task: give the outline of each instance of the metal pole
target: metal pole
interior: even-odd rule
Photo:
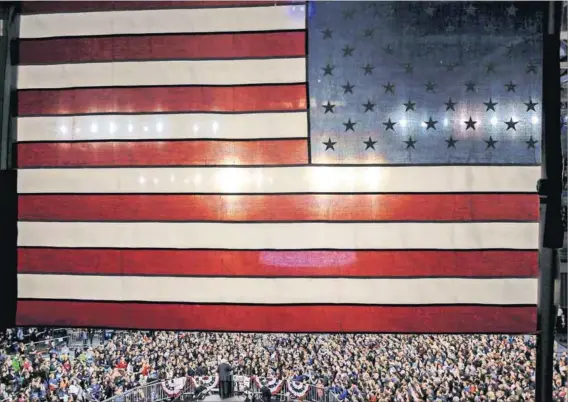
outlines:
[[[14,167],[14,138],[16,105],[14,96],[16,89],[16,59],[17,39],[19,31],[19,14],[17,5],[10,3],[1,3],[0,8],[2,22],[0,41],[0,77],[4,80],[0,94],[0,223],[0,243],[2,247],[2,269],[0,273],[0,323],[0,329],[14,326],[15,322],[17,301],[17,173]]]
[[[549,402],[553,400],[554,333],[557,311],[555,303],[555,283],[557,279],[559,266],[558,249],[562,247],[563,239],[563,230],[561,220],[562,182],[562,157],[560,133],[560,58],[559,54],[560,44],[561,2],[549,2],[544,24],[543,41],[543,66],[542,70],[543,80],[542,101],[543,105],[542,134],[542,177],[538,184],[538,190],[541,202],[539,274],[537,329],[536,402]]]

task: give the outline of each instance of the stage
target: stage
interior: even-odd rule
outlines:
[[[228,398],[222,400],[218,394],[215,394],[205,397],[204,401],[207,402],[216,402],[220,401],[227,402],[244,402],[245,398],[244,396],[238,396],[240,397],[235,396]]]

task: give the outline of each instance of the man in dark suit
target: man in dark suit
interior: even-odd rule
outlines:
[[[232,393],[232,372],[233,368],[228,364],[227,360],[223,359],[218,369],[219,383],[219,392],[221,399],[224,399],[230,397]]]

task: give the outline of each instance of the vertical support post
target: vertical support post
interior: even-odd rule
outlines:
[[[0,245],[2,252],[0,275],[0,329],[15,326],[17,299],[17,172],[15,168],[15,144],[16,84],[19,26],[19,5],[14,2],[0,4],[0,18],[2,22],[0,30],[0,78],[3,84],[0,91]]]
[[[541,203],[539,274],[537,327],[536,402],[549,402],[553,400],[554,331],[557,312],[555,302],[555,282],[558,276],[559,260],[558,249],[562,247],[563,239],[563,231],[561,219],[562,175],[562,157],[560,133],[560,57],[559,53],[560,45],[561,2],[549,1],[545,16],[543,38],[543,81],[542,102],[543,106],[542,133],[542,176],[538,186]]]
[[[19,34],[19,12],[17,6],[10,3],[2,3],[0,9],[2,20],[0,32],[1,32],[0,41],[0,79],[3,84],[0,94],[0,171],[9,170],[15,168],[15,157],[14,153],[15,133],[15,121],[14,116],[16,112],[16,89],[18,45],[17,41]]]

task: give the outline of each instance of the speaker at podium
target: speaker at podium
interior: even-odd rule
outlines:
[[[233,378],[232,371],[233,373],[233,368],[226,359],[222,359],[220,364],[218,368],[219,386],[219,395],[221,399],[225,399],[231,397],[233,393]]]

